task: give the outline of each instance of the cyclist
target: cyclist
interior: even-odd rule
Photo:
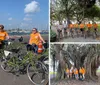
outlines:
[[[0,25],[0,48],[1,50],[4,46],[6,42],[4,41],[10,38],[9,37],[8,33],[4,30],[4,26],[2,25]]]
[[[87,25],[88,30],[88,34],[90,34],[90,31],[92,27],[92,24],[89,22]]]
[[[92,29],[92,24],[89,22],[87,25],[88,30],[90,31],[91,27]]]
[[[60,37],[60,39],[64,37],[64,32],[63,34],[64,30],[63,32],[63,26],[61,22],[60,21],[60,26],[59,24],[57,28],[58,36],[58,40]]]
[[[95,21],[93,24],[93,29],[97,37],[98,25],[98,23],[97,25]]]
[[[38,54],[38,46],[41,41],[44,43],[46,42],[44,40],[36,28],[33,28],[32,31],[31,35],[30,33],[30,37],[29,44],[27,46],[27,50],[29,46],[30,48],[31,46],[31,48],[35,54]]]
[[[80,26],[80,31],[82,32],[82,36],[84,34],[84,30],[85,26],[84,23],[80,23],[79,28]]]
[[[77,22],[75,25],[74,23],[74,27],[78,38],[79,31],[79,27]]]
[[[69,24],[70,32],[72,37],[74,37],[73,34],[74,33],[74,29],[72,28],[74,28],[74,24]]]
[[[63,33],[64,37],[65,37],[67,30],[67,24],[65,20],[63,26],[64,30],[63,28],[64,33],[63,31],[64,35]]]

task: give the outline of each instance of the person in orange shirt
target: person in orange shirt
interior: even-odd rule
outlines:
[[[93,28],[96,32],[98,28],[98,23],[97,25],[95,21],[93,24]]]
[[[42,37],[39,32],[38,32],[36,28],[34,28],[33,27],[32,32],[30,35],[29,44],[27,46],[27,50],[29,46],[30,48],[31,46],[31,51],[32,49],[34,53],[37,54],[38,54],[38,46],[40,41],[43,41],[41,42],[45,43],[44,39]]]
[[[66,75],[68,79],[70,76],[70,71],[68,67],[66,70]]]
[[[2,49],[5,44],[5,40],[9,39],[9,37],[8,33],[4,30],[4,26],[2,25],[0,25],[0,48]]]
[[[75,79],[78,79],[78,69],[76,67],[74,70]]]
[[[79,37],[79,26],[77,22],[75,25],[74,23],[75,32],[76,30],[77,37]]]
[[[85,75],[86,71],[84,67],[82,67],[82,73],[83,81],[85,79]]]
[[[91,25],[90,21],[87,25],[88,30],[90,31],[92,27],[92,23]]]
[[[69,24],[69,28],[72,29],[74,28],[74,24]]]
[[[84,27],[86,26],[82,23],[78,26],[80,27],[80,31],[83,32],[84,32]]]
[[[79,79],[82,80],[83,78],[83,74],[82,76],[83,71],[82,73],[82,67],[80,67],[79,72]]]

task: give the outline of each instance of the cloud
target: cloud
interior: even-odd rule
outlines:
[[[8,20],[12,20],[12,17],[11,17],[9,18],[8,19]]]
[[[22,20],[27,21],[31,21],[33,19],[31,18],[26,17]]]
[[[24,16],[29,17],[34,16],[31,14],[27,14]]]
[[[21,23],[20,27],[21,25],[21,27],[25,26],[29,26],[29,24],[25,23]]]
[[[24,5],[26,6],[24,10],[25,13],[34,13],[39,11],[40,10],[39,5],[39,3],[35,1],[32,1],[31,3]]]

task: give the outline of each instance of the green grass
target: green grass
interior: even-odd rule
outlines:
[[[100,68],[99,70],[96,71],[99,72],[100,72]]]
[[[100,33],[100,23],[98,26],[98,30]]]
[[[55,74],[57,74],[57,72],[50,72],[50,75]]]

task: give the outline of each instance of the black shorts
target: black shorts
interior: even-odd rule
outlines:
[[[57,30],[59,33],[63,31],[59,29]]]
[[[80,28],[80,32],[81,30],[83,33],[84,29],[85,28]]]
[[[3,49],[5,44],[5,42],[4,41],[0,41],[1,42],[0,47],[0,49]]]
[[[66,31],[66,28],[63,29]]]
[[[95,31],[97,31],[97,28],[94,28]]]

